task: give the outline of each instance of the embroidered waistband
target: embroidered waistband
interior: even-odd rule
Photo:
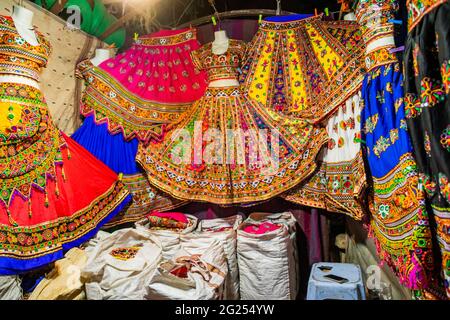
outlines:
[[[188,41],[197,39],[196,33],[196,29],[190,29],[174,34],[170,34],[163,36],[145,36],[138,38],[135,42],[135,44],[145,46],[163,46],[176,45],[181,44]]]

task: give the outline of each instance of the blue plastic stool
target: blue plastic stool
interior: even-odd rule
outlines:
[[[321,262],[313,265],[308,285],[307,300],[325,300],[329,299],[334,300],[366,300],[365,289],[363,282],[362,274],[359,265],[343,263],[329,263]],[[325,275],[331,275],[331,274],[348,279],[348,282],[344,283],[339,283],[326,278]],[[326,271],[320,270],[319,267],[330,267],[332,270]]]

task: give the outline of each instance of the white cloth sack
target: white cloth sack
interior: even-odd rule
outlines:
[[[290,240],[289,245],[288,252],[290,252],[289,257],[289,264],[290,272],[289,270],[291,294],[292,299],[295,299],[298,293],[300,285],[300,267],[298,254],[297,235],[297,220],[291,212],[273,213],[267,213],[255,212],[250,214],[247,221],[253,221],[258,222],[269,221],[273,223],[286,225],[289,233]]]
[[[237,249],[240,280],[240,292],[242,300],[291,300],[296,298],[298,291],[298,256],[296,242],[296,220],[290,212],[272,214],[264,213],[257,213],[251,214],[247,220],[240,226],[237,232]],[[279,229],[262,234],[254,234],[248,233],[243,230],[248,224],[260,224],[266,221],[281,225]]]
[[[193,233],[182,235],[181,240],[183,248],[194,254],[198,254],[207,249],[216,239],[222,245],[227,259],[228,273],[225,283],[224,298],[228,300],[239,300],[239,271],[237,259],[237,229],[243,220],[242,215],[235,215],[230,217],[204,220],[199,222],[197,230]],[[223,228],[229,228],[228,230],[216,231]]]
[[[188,227],[180,231],[176,231],[168,229],[149,229],[149,222],[147,218],[142,219],[134,224],[137,230],[141,230],[159,239],[159,240],[162,245],[162,253],[163,259],[170,260],[181,248],[181,236],[192,232],[197,228],[198,219],[191,215],[186,215],[189,221]]]
[[[20,300],[23,298],[23,294],[21,286],[21,281],[19,277],[14,275],[15,276],[0,276],[0,300]]]
[[[100,241],[93,247],[89,248],[89,254],[86,266],[82,269],[81,276],[85,283],[86,296],[88,300],[120,300],[129,299],[140,300],[144,299],[145,291],[145,286],[155,271],[156,267],[160,261],[162,256],[162,249],[159,240],[144,231],[129,228],[116,231],[109,236]],[[133,253],[128,255],[126,251]]]
[[[161,262],[156,271],[153,275],[147,287],[147,294],[146,298],[150,300],[215,300],[223,298],[224,283],[228,272],[225,254],[219,241],[213,241],[210,247],[201,254],[194,255],[187,251],[183,248],[176,253],[172,259]],[[183,278],[170,273],[174,267],[185,265],[188,269],[187,278]]]

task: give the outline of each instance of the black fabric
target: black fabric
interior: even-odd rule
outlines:
[[[427,196],[427,205],[433,209],[427,211],[430,215],[431,227],[436,236],[436,241],[440,246],[441,257],[437,257],[436,261],[442,260],[442,274],[448,298],[450,295],[449,283],[450,279],[450,0],[436,8],[426,15],[422,20],[408,35],[406,43],[404,62],[405,82],[405,106],[408,128],[412,141],[421,181]],[[432,283],[429,290],[434,289]]]

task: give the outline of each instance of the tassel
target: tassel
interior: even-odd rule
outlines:
[[[31,220],[32,217],[32,208],[31,199],[28,199],[28,215]]]
[[[61,167],[61,174],[64,182],[66,182],[67,181],[65,173],[64,167]]]
[[[17,223],[12,217],[9,209],[7,207],[7,212],[9,223],[15,227],[18,227],[18,224]]]
[[[123,177],[123,173],[119,173],[118,178],[119,181],[122,181]]]
[[[45,191],[45,207],[47,207],[48,209],[49,203],[48,194],[46,190]]]
[[[55,186],[55,193],[57,197],[58,199],[60,194],[60,193],[58,185],[58,181],[56,179]]]
[[[67,148],[67,157],[70,161],[71,157],[71,154],[69,148]]]

